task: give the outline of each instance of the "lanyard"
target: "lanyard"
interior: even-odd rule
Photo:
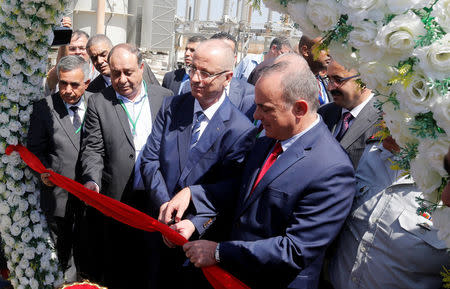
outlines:
[[[75,134],[78,134],[81,130],[84,124],[85,119],[85,115],[83,118],[83,122],[82,120],[80,127],[76,130]]]
[[[145,94],[144,94],[141,106],[138,114],[135,120],[133,120],[131,116],[122,99],[119,99],[121,105],[125,111],[130,122],[133,128],[132,130],[132,134],[135,135],[136,135],[136,126],[140,117],[144,104],[145,106],[145,101],[147,97],[147,89],[145,81],[143,82],[144,86]]]

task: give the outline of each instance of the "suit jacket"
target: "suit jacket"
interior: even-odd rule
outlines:
[[[252,288],[317,288],[325,250],[337,235],[350,210],[355,189],[353,168],[348,157],[330,133],[321,120],[317,125],[300,137],[284,152],[279,157],[262,178],[251,195],[250,193],[256,178],[268,154],[274,146],[274,140],[266,137],[258,138],[247,160],[243,175],[239,198],[235,211],[230,241],[220,243],[220,265],[229,271]],[[211,196],[205,200],[200,200],[193,195],[193,201],[196,207],[203,203],[207,207],[220,207],[227,202],[226,196]],[[208,201],[215,200],[215,204]]]
[[[365,106],[353,121],[346,133],[341,140],[340,143],[349,156],[355,169],[356,169],[360,159],[364,151],[367,141],[381,128],[375,125],[380,122],[380,115],[378,111],[374,106],[375,99],[373,97]],[[342,108],[333,103],[329,103],[319,108],[318,113],[322,115],[324,121],[332,133],[333,134],[340,119],[342,114]]]
[[[68,111],[59,93],[60,92],[48,96],[33,104],[33,112],[31,116],[27,139],[27,146],[30,151],[38,157],[45,167],[69,178],[74,179],[76,175],[76,166],[79,154],[80,146],[80,133],[77,133],[70,119]],[[48,187],[41,183],[41,193],[40,200],[42,210],[48,214],[60,217],[64,217],[68,198],[68,192],[58,187]],[[85,91],[84,100],[87,108],[87,101],[91,93]]]
[[[105,82],[101,74],[100,74],[93,80],[92,80],[87,89],[87,91],[94,93],[100,92],[102,90],[107,87]],[[147,84],[160,85],[149,65],[144,61],[144,65],[143,78],[144,80]]]
[[[182,68],[174,70],[167,72],[164,76],[162,86],[168,89],[172,90],[172,91],[174,95],[178,95],[179,89],[182,81],[186,72],[185,68]]]
[[[246,117],[226,98],[209,122],[196,146],[190,151],[194,105],[194,98],[190,93],[165,99],[142,155],[141,172],[146,189],[150,196],[151,206],[154,210],[153,214],[157,214],[161,205],[170,200],[179,190],[190,185],[191,192],[202,193],[206,188],[210,190],[231,190],[230,186],[235,185],[234,179],[238,178],[243,160],[246,154],[252,147],[255,139],[256,129]],[[208,224],[202,226],[209,220],[205,218],[192,218],[193,223],[198,227],[199,234],[203,232]]]
[[[123,193],[127,185],[132,185],[135,160],[135,150],[131,131],[128,118],[126,113],[118,100],[114,90],[111,86],[94,95],[89,100],[85,120],[85,127],[80,157],[82,174],[81,179],[82,182],[93,181],[99,186],[101,192],[117,200],[123,200]],[[163,101],[164,97],[172,95],[171,91],[156,85],[147,85],[147,90],[153,122]]]

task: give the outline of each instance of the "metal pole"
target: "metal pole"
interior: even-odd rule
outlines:
[[[223,11],[223,17],[226,18],[228,18],[225,16],[229,16],[230,6],[230,0],[224,0]]]
[[[105,34],[105,0],[98,0],[97,5],[97,17],[96,30],[96,34]]]
[[[186,0],[185,15],[185,21],[189,21],[190,19],[190,15],[189,11],[190,5],[190,0]]]
[[[211,0],[208,0],[208,4],[207,15],[207,21],[210,21],[211,7]]]

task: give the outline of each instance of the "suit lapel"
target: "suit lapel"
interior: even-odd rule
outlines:
[[[152,85],[145,83],[145,87],[147,88],[147,93],[148,101],[150,106],[150,110],[152,119],[152,123],[154,123],[155,120],[159,110],[162,104],[163,98],[162,99],[161,95],[157,95],[153,89],[151,89]]]
[[[373,106],[373,100],[369,101],[356,118],[340,142],[343,148],[346,149],[352,144],[370,127],[374,125],[378,121],[378,117],[377,110]]]
[[[53,103],[53,108],[54,108],[53,112],[55,115],[55,117],[58,121],[71,142],[74,146],[78,152],[80,145],[80,134],[75,132],[75,129],[70,119],[69,114],[66,107],[59,94],[59,93],[51,95],[51,99]]]
[[[226,98],[222,104],[218,109],[208,124],[201,136],[196,146],[189,151],[189,156],[186,164],[183,169],[182,173],[180,177],[180,181],[184,181],[184,180],[189,174],[193,168],[203,157],[210,149],[220,135],[222,135],[225,129],[224,122],[228,120],[230,116],[230,107],[231,103]]]
[[[134,150],[134,145],[133,138],[131,134],[131,131],[129,121],[126,113],[118,99],[114,90],[111,85],[110,87],[108,87],[104,93],[106,97],[106,94],[111,98],[112,104],[117,115],[118,119],[127,138],[130,144],[133,148]]]
[[[194,103],[194,99],[191,94],[185,96],[182,102],[178,107],[177,111],[174,112],[174,116],[177,116],[176,123],[176,127],[178,128],[177,135],[177,141],[179,160],[180,172],[182,172],[187,160],[189,153],[191,133],[193,117]]]

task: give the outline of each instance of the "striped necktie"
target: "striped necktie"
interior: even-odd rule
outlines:
[[[194,125],[192,129],[192,134],[190,146],[191,149],[196,145],[200,137],[200,126],[201,122],[205,119],[206,116],[205,115],[202,111],[198,111],[197,113],[196,111],[196,119]]]

